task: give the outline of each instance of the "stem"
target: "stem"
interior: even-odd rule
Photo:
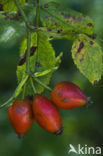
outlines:
[[[49,69],[42,72],[38,72],[34,73],[34,77],[38,77],[46,75],[58,69],[58,67],[54,67],[54,68]]]
[[[100,41],[103,42],[103,39],[99,38]]]
[[[39,0],[36,0],[36,26],[38,29],[39,25]],[[37,31],[37,49],[36,62],[38,59],[38,49],[39,37],[39,33]]]
[[[27,74],[25,77],[18,86],[15,91],[13,96],[3,104],[0,106],[0,109],[4,107],[13,101],[13,99],[15,99],[21,92],[22,88],[27,80],[29,76]]]
[[[39,0],[36,0],[36,27],[40,26],[39,25]]]
[[[3,104],[0,106],[0,109],[4,107],[13,101],[13,99],[15,99],[21,92],[22,88],[27,80],[29,76],[27,74],[25,77],[18,86],[15,91],[13,96]]]
[[[48,86],[46,85],[37,78],[34,78],[35,81],[45,88],[50,91],[53,90]]]
[[[21,6],[18,0],[15,0],[15,3],[21,14],[24,19],[25,22],[28,28],[30,26],[29,22]]]
[[[22,96],[22,100],[24,100],[25,96],[26,86],[26,84],[24,84]]]
[[[36,93],[36,88],[34,86],[33,80],[34,79],[30,78],[31,85],[35,95],[37,92]]]
[[[13,101],[13,97],[11,97],[11,98],[4,103],[5,104],[0,105],[0,109],[1,109]]]
[[[20,83],[16,89],[14,93],[13,99],[14,98],[16,98],[21,92],[22,88],[28,79],[29,77],[27,74]]]
[[[27,48],[26,61],[26,72],[29,73],[30,73],[30,52],[31,38],[31,33],[27,27]]]

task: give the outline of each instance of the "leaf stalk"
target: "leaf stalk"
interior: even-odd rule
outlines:
[[[34,78],[35,81],[45,88],[50,91],[53,90],[48,86],[46,85],[37,78]]]

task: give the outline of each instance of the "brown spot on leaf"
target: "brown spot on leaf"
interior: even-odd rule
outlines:
[[[33,56],[37,48],[37,47],[32,46],[30,50],[31,50],[30,56]]]
[[[48,37],[52,39],[54,37],[52,36]]]
[[[48,28],[47,31],[52,31],[52,29],[50,28]]]
[[[93,35],[88,35],[90,38],[95,39],[96,39],[96,34],[91,34]]]
[[[78,18],[77,20],[75,16],[73,16],[68,18],[67,17],[67,22],[74,22],[78,20]]]
[[[78,17],[77,20],[80,21],[83,19],[80,17]]]
[[[19,20],[18,16],[13,16],[15,17],[11,17],[8,19],[12,20],[19,21]]]
[[[7,12],[1,14],[5,16],[5,18],[4,16],[5,20],[11,20],[18,21],[19,19],[19,17],[17,16],[11,16],[7,14]]]
[[[67,18],[72,17],[68,14],[63,12],[60,14],[65,17],[63,18]]]
[[[41,67],[41,64],[38,62],[36,62],[36,67]]]
[[[45,5],[44,3],[44,8],[48,8],[49,6],[47,2]]]
[[[25,55],[21,57],[18,64],[20,66],[24,64],[26,60],[26,56]]]
[[[90,44],[93,45],[95,43],[92,41],[90,41]]]
[[[84,46],[84,44],[85,43],[81,42],[77,51],[78,54]]]
[[[94,84],[95,86],[99,83],[98,82],[97,80],[94,80]]]
[[[24,55],[20,58],[18,65],[20,66],[24,64],[26,60],[26,58],[27,50],[26,50]],[[30,49],[30,56],[33,56],[37,48],[37,47],[32,46]]]
[[[81,63],[84,59],[84,55],[82,55],[80,59],[80,61]]]
[[[58,29],[57,32],[57,33],[61,33],[62,31],[62,29]]]
[[[88,23],[87,26],[92,27],[94,25],[92,23]]]
[[[4,5],[0,4],[0,11],[3,11],[3,6]]]

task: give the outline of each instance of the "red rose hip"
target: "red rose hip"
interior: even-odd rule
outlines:
[[[52,133],[56,133],[54,134],[58,135],[62,134],[63,129],[62,127],[62,123],[60,114],[56,106],[50,101],[45,97],[39,94],[36,94],[34,97],[33,104],[33,108],[34,116],[38,124],[43,128],[48,131]]]
[[[14,105],[9,106],[8,111],[8,116],[12,126],[17,134],[20,138],[24,136],[27,131],[28,131],[32,124],[34,120],[34,118],[32,110],[32,104],[31,106],[32,102],[29,100],[15,100],[13,104]]]
[[[86,96],[80,89],[80,88],[71,82],[65,81],[66,82],[61,82],[57,84],[56,85],[52,91],[51,92],[51,100],[54,104],[60,108],[65,109],[71,109],[83,106],[84,104],[85,106],[88,101],[88,98]]]

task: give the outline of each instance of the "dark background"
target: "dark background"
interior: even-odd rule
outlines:
[[[27,156],[31,155],[40,156],[68,156],[69,144],[73,144],[76,148],[78,144],[91,146],[95,147],[98,146],[103,147],[103,88],[103,78],[96,86],[92,86],[89,82],[78,70],[74,64],[71,55],[71,50],[72,42],[65,40],[57,40],[52,42],[53,45],[56,51],[56,56],[60,51],[64,51],[64,56],[62,60],[63,61],[61,65],[59,70],[55,72],[52,78],[51,83],[51,88],[57,83],[65,80],[69,80],[77,84],[87,95],[91,97],[94,102],[89,108],[80,108],[73,110],[65,110],[61,111],[62,119],[63,119],[64,131],[63,135],[57,137],[45,131],[41,128],[34,122],[31,128],[28,132],[24,139],[20,140],[17,138],[8,120],[8,113],[6,108],[0,110],[0,156]],[[0,48],[0,104],[8,99],[13,92],[17,84],[16,71],[16,66],[18,62],[19,56],[19,45],[15,45],[14,47],[10,48]],[[94,19],[95,23],[95,31],[99,38],[103,38],[102,28],[103,26],[103,0],[58,0],[62,5],[70,7],[76,10],[88,15]],[[41,0],[41,3],[48,2],[47,0]],[[71,154],[71,156],[75,156],[77,154]],[[102,47],[103,43],[100,43]]]

